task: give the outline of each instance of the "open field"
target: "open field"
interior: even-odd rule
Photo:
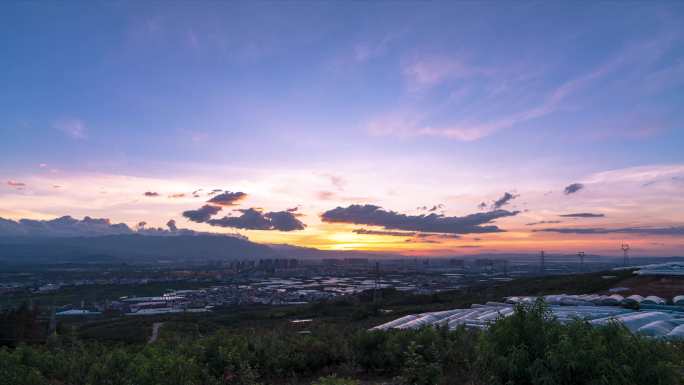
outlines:
[[[374,301],[372,292],[350,297],[297,306],[279,306],[257,305],[224,307],[208,313],[194,314],[190,313],[153,316],[126,316],[90,318],[82,317],[67,317],[60,321],[64,326],[74,327],[83,338],[103,341],[139,343],[149,338],[154,322],[166,322],[160,333],[163,338],[171,332],[194,335],[207,335],[222,329],[237,331],[281,330],[297,331],[303,328],[289,321],[296,319],[312,319],[306,330],[330,326],[353,329],[364,329],[380,324],[407,314],[467,307],[472,304],[499,301],[505,296],[540,295],[565,293],[570,294],[605,293],[613,287],[628,287],[642,295],[665,294],[667,299],[679,291],[684,292],[684,278],[634,277],[631,271],[612,271],[577,275],[521,278],[508,282],[472,286],[464,289],[428,295],[415,295],[392,290],[382,290]],[[134,289],[139,293],[144,289],[151,295],[159,285]],[[110,293],[126,293],[124,289],[108,289]],[[68,296],[77,297],[79,292],[70,292]],[[606,280],[607,275],[615,277]]]

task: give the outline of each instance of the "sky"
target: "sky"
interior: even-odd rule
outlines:
[[[409,2],[149,2],[127,1],[41,2],[9,0],[0,3],[0,217],[16,221],[20,219],[49,220],[64,216],[102,218],[137,229],[164,227],[170,219],[181,229],[243,235],[256,242],[281,243],[332,250],[361,250],[431,256],[483,253],[534,252],[621,254],[620,245],[628,242],[634,255],[684,255],[684,6],[674,1],[592,2]]]

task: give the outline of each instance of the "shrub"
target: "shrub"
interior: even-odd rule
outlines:
[[[513,315],[496,323],[483,335],[479,345],[478,366],[480,378],[490,384],[542,384],[546,385],[603,384],[678,384],[682,376],[676,366],[677,358],[674,350],[668,343],[632,334],[624,326],[615,323],[600,327],[594,327],[585,321],[577,320],[563,326],[552,317],[544,302],[538,302],[533,305],[517,307]]]
[[[617,323],[597,328],[580,320],[564,325],[553,318],[545,304],[539,302],[531,306],[518,307],[510,317],[499,320],[486,331],[427,327],[417,330],[362,331],[343,328],[312,327],[312,334],[305,335],[279,330],[259,333],[241,330],[237,333],[224,330],[208,337],[186,338],[165,338],[150,345],[107,345],[80,340],[74,335],[62,336],[43,346],[20,345],[14,349],[0,348],[0,385],[33,385],[56,384],[85,385],[255,385],[259,383],[300,383],[304,380],[331,373],[344,373],[397,378],[406,385],[505,384],[533,384],[546,385],[595,384],[664,385],[681,383],[684,363],[684,343],[662,341],[634,335]],[[313,385],[357,385],[353,380],[333,376],[319,378]]]

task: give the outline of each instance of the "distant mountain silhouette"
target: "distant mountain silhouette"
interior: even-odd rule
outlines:
[[[162,236],[135,234],[120,234],[86,237],[37,237],[33,236],[11,237],[0,237],[0,263],[25,263],[29,264],[60,263],[149,263],[163,260],[179,262],[229,260],[242,260],[272,258],[322,259],[325,258],[368,258],[399,257],[391,254],[354,251],[344,251],[322,250],[285,244],[276,244],[268,245],[256,243],[238,237],[219,235],[176,235]]]
[[[267,245],[252,242],[246,239],[231,236],[199,234],[193,235],[168,235],[164,236],[135,234],[127,234],[81,237],[36,237],[32,236],[8,237],[0,237],[0,263],[44,264],[63,263],[152,263],[160,261],[187,262],[194,262],[242,260],[255,260],[267,258],[295,258],[299,259],[350,258],[402,258],[401,255],[376,252],[325,250],[283,244],[273,244]],[[509,253],[496,254],[484,253],[458,256],[441,256],[446,257],[465,259],[486,258],[503,259],[532,264],[538,263],[537,254]],[[678,258],[632,258],[643,263],[651,263],[655,260],[682,260]],[[574,260],[575,255],[556,255],[558,259]],[[592,256],[607,262],[611,258]],[[403,256],[409,259],[426,258]]]
[[[122,234],[91,237],[72,237],[54,238],[24,237],[0,238],[0,262],[25,263],[102,262],[109,261],[132,262],[152,262],[160,260],[188,261],[225,260],[272,258],[277,256],[277,252],[267,246],[234,237],[205,235],[151,236],[136,234]]]
[[[323,250],[314,248],[304,247],[287,244],[268,244],[269,247],[274,250],[279,255],[285,257],[307,259],[312,259],[335,258],[339,259],[350,258],[365,258],[374,259],[390,257],[396,258],[400,258],[400,255],[380,252],[369,252],[349,250]]]

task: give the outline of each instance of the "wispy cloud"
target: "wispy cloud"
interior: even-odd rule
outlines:
[[[677,177],[684,177],[684,164],[666,164],[664,165],[654,165],[633,167],[611,170],[593,174],[585,180],[588,183],[616,183],[621,182],[641,184],[658,181],[668,180]]]
[[[461,141],[475,141],[491,135],[496,132],[549,114],[555,111],[560,103],[562,97],[567,91],[558,92],[554,91],[548,99],[541,104],[507,114],[495,119],[483,119],[479,117],[473,117],[445,125],[433,125],[428,123],[431,117],[431,113],[410,111],[393,113],[373,119],[367,125],[369,132],[375,135],[394,135],[404,137],[426,136],[439,137]]]
[[[329,178],[331,183],[340,191],[344,190],[344,188],[347,182],[344,178],[338,175],[331,174],[327,176]]]
[[[353,46],[353,57],[356,62],[363,63],[374,58],[384,55],[388,50],[390,43],[399,35],[393,34],[388,34],[380,39],[363,41],[358,43]]]
[[[569,107],[571,98],[595,86],[609,76],[626,68],[627,64],[638,63],[643,60],[641,52],[645,49],[657,56],[663,55],[663,50],[657,44],[647,41],[629,45],[600,64],[584,73],[547,87],[535,93],[545,95],[540,99],[522,91],[529,87],[524,84],[508,84],[503,88],[499,85],[515,79],[522,82],[530,77],[513,74],[509,70],[486,68],[469,63],[461,56],[434,56],[417,57],[406,61],[402,69],[404,78],[412,88],[424,91],[441,86],[463,92],[469,85],[496,91],[487,93],[488,97],[479,95],[479,103],[484,108],[478,108],[477,112],[467,112],[451,122],[444,118],[433,121],[439,115],[428,109],[417,106],[412,110],[396,111],[370,120],[366,127],[374,135],[393,135],[406,137],[419,136],[441,137],[461,141],[474,141],[527,122],[547,116]],[[649,123],[631,130],[626,135],[639,137],[659,132],[662,128],[663,124],[654,124]],[[497,113],[497,106],[517,106],[512,109],[502,108],[505,112]],[[432,99],[439,97],[443,99],[443,93],[435,92],[431,94]],[[677,73],[677,67],[673,67],[672,72]],[[552,75],[544,74],[547,78]]]
[[[335,193],[331,191],[327,191],[323,190],[324,191],[319,191],[316,193],[316,197],[320,200],[330,200],[334,199],[336,195]]]
[[[473,77],[476,76],[486,76],[491,75],[494,71],[490,69],[485,69],[467,63],[461,57],[433,55],[414,58],[406,62],[403,67],[403,75],[412,87],[429,87],[434,86],[448,80]]]
[[[69,119],[60,120],[55,122],[54,127],[74,139],[85,139],[87,136],[87,129],[86,125],[82,120],[74,118],[67,118]]]
[[[8,180],[7,183],[8,186],[16,188],[23,188],[27,185],[25,183],[14,180]]]
[[[562,221],[554,220],[545,220],[541,221],[528,223],[526,223],[526,226],[533,226],[543,224],[557,224],[562,223]]]
[[[629,234],[652,235],[670,235],[679,236],[684,235],[684,226],[675,226],[673,227],[639,227],[617,228],[551,228],[536,230],[532,231],[539,232],[552,232],[568,234]]]
[[[415,116],[397,121],[374,121],[369,125],[371,132],[376,133],[397,134],[401,136],[434,136],[463,141],[475,141],[493,134],[501,130],[510,128],[519,124],[543,117],[557,111],[568,96],[588,85],[591,81],[604,75],[611,66],[602,67],[584,76],[565,82],[550,92],[544,101],[536,105],[507,114],[495,119],[487,120],[479,118],[466,119],[449,125],[435,126],[426,123],[427,117]],[[436,76],[430,77],[426,75],[426,81],[435,81],[442,77]]]

